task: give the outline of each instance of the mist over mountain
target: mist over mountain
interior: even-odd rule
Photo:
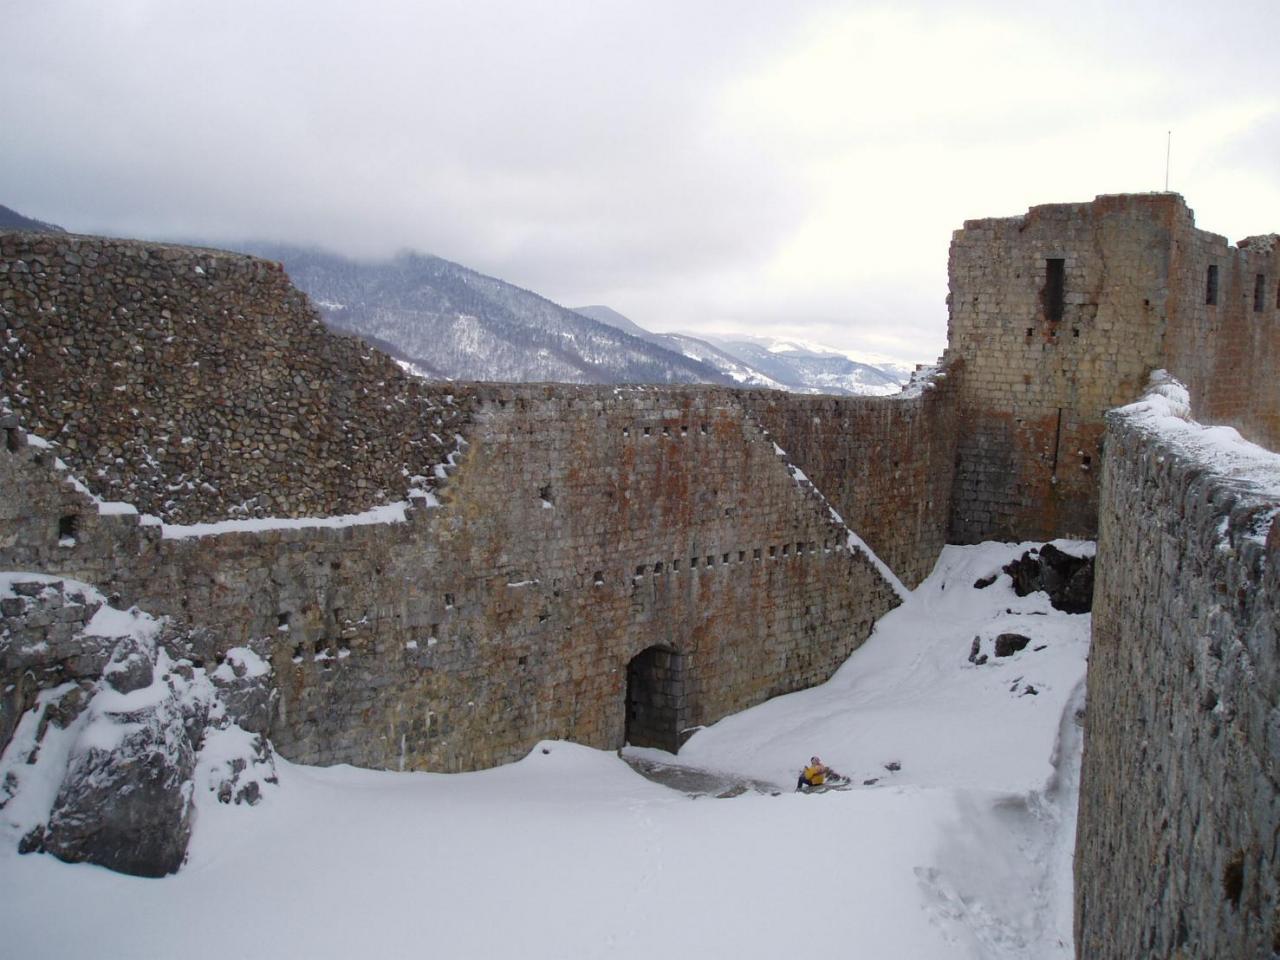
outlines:
[[[909,367],[861,362],[830,348],[753,336],[701,337],[680,333],[653,333],[605,304],[566,309],[537,294],[438,257],[409,252],[381,261],[359,261],[316,249],[288,245],[252,242],[235,245],[245,252],[282,262],[294,283],[308,294],[330,327],[359,336],[428,378],[522,382],[621,383],[707,383],[814,393],[887,394],[896,392],[909,377]],[[63,227],[30,218],[0,204],[0,228],[65,234]]]
[[[437,257],[407,252],[385,261],[361,262],[321,251],[281,245],[252,243],[239,245],[245,251],[282,262],[294,283],[309,295],[331,327],[362,336],[427,375],[447,378],[526,382],[549,381],[579,383],[734,383],[715,367],[560,306],[536,294]]]

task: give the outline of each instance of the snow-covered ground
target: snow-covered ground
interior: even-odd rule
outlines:
[[[279,784],[255,807],[221,805],[202,793],[188,864],[174,877],[147,881],[15,851],[17,839],[0,822],[0,940],[8,957],[196,958],[593,957],[752,958],[812,953],[870,958],[1070,958],[1070,870],[1080,738],[1075,716],[1081,705],[1090,617],[1055,612],[1043,594],[1018,599],[1005,575],[983,591],[972,586],[1032,545],[947,547],[935,571],[826,685],[765,703],[694,734],[674,763],[777,785],[777,794],[753,791],[728,799],[686,795],[643,778],[615,754],[559,742],[542,744],[520,763],[468,775],[404,774],[278,764]],[[855,780],[855,789],[809,796],[793,792],[798,767],[813,753]],[[993,638],[1008,631],[1030,636],[1032,643],[1009,658],[992,657]],[[989,662],[977,666],[968,659],[975,635]]]

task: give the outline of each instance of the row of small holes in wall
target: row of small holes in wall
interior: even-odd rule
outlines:
[[[796,542],[793,546],[790,542],[779,546],[768,546],[767,551],[768,558],[799,556],[805,553],[814,554],[819,552],[815,540],[808,543]],[[644,576],[646,572],[657,575],[668,569],[672,572],[679,572],[682,568],[682,559],[674,559],[668,564],[662,561],[653,563],[636,565],[633,579]],[[689,569],[696,569],[700,566],[704,567],[725,566],[731,565],[734,561],[732,552],[719,554],[719,562],[715,554],[690,558],[688,565]],[[758,561],[764,558],[764,548],[754,548],[751,552],[751,560]],[[747,551],[739,549],[736,553],[736,563],[744,563],[747,558]],[[825,541],[821,552],[826,553],[830,552],[830,541]],[[596,578],[597,585],[604,583],[601,574],[597,571]]]
[[[669,425],[663,425],[660,430],[660,436],[669,436],[678,435],[682,437],[688,436],[690,431],[688,425],[679,425],[678,431],[674,431]],[[655,435],[653,426],[643,426],[641,436],[648,437]],[[708,434],[708,427],[706,423],[699,426],[699,433],[703,435]],[[621,434],[625,437],[631,436],[632,430],[630,427],[624,427]]]

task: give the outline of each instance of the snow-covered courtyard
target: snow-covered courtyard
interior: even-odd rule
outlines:
[[[16,851],[19,835],[0,809],[0,926],[5,956],[58,958],[403,957],[585,958],[590,957],[755,958],[814,953],[876,958],[1071,958],[1071,869],[1089,616],[1058,613],[1042,593],[1018,599],[1006,574],[984,589],[973,586],[1036,544],[947,547],[934,572],[825,685],[763,704],[695,733],[676,758],[646,749],[628,754],[714,773],[719,781],[773,784],[724,798],[686,793],[645,779],[617,755],[559,741],[541,744],[519,763],[467,775],[406,774],[279,764],[279,782],[256,807],[219,804],[213,794],[197,795],[197,820],[188,862],[177,876],[150,881]],[[854,781],[852,789],[809,795],[794,792],[798,769],[813,754]],[[1008,632],[1030,637],[1027,647],[1007,657],[994,657],[994,638]],[[1070,553],[1091,551],[1092,546],[1056,542]],[[971,659],[975,636],[986,663]]]

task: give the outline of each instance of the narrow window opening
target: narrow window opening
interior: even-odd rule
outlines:
[[[595,571],[594,576],[594,585],[598,586],[603,585],[604,581],[603,575],[602,571]]]
[[[647,437],[651,435],[651,428],[647,426],[643,428],[643,436]]]
[[[539,495],[542,501],[546,503],[554,503],[552,488],[550,484],[539,487]]]
[[[622,433],[623,437],[630,437],[630,431],[628,427],[624,427]]]
[[[527,666],[528,660],[528,655],[523,655],[518,658],[518,666]]]
[[[698,557],[694,557],[690,558],[690,568],[696,568],[698,565]]]
[[[1031,338],[1033,334],[1033,328],[1029,327],[1026,330],[1026,337]]]
[[[455,604],[455,595],[451,593],[444,593],[444,600],[446,609],[452,609]]]
[[[1219,284],[1218,267],[1216,264],[1212,264],[1207,267],[1205,305],[1217,305],[1218,301],[1218,290]]]
[[[662,430],[663,436],[670,436],[670,430],[669,426],[664,424]]]
[[[722,564],[730,564],[730,553],[726,552],[722,556]]]
[[[1077,328],[1073,328],[1072,331],[1072,336],[1076,338],[1080,337],[1079,336],[1079,329]]]
[[[684,436],[688,434],[688,426],[682,424],[680,428],[681,435]]]
[[[17,428],[6,428],[6,449],[10,452],[17,452],[20,448],[20,443]]]
[[[672,561],[672,570],[677,572],[680,568],[680,559],[676,559]]]
[[[1050,324],[1057,324],[1062,320],[1064,312],[1065,296],[1065,260],[1061,258],[1047,258],[1046,262],[1046,280],[1044,290],[1044,303],[1045,315]]]
[[[653,569],[653,574],[658,574],[662,573],[663,569],[663,563],[660,561],[654,564]]]
[[[788,556],[790,552],[790,543],[782,545],[782,556]]]
[[[277,625],[279,629],[288,629],[290,622],[290,614],[287,612],[279,612],[277,615]]]
[[[58,523],[58,534],[60,542],[68,540],[74,542],[78,534],[78,516],[73,514],[61,516]]]
[[[335,624],[342,624],[343,612],[342,608],[333,608],[332,613]]]
[[[700,430],[701,434],[707,434],[708,430],[707,424],[700,424]]]
[[[1265,292],[1265,276],[1262,274],[1258,274],[1255,281],[1254,300],[1254,312],[1262,312],[1264,308]]]
[[[708,555],[705,559],[705,566],[709,567],[714,565],[714,556]]]
[[[740,563],[745,561],[745,550],[738,550],[738,562]]]
[[[777,546],[769,546],[769,557],[772,558],[776,557],[777,550]]]
[[[635,572],[634,576],[639,577],[643,575],[645,570],[644,564],[643,566],[642,564],[635,567]]]
[[[753,560],[760,560],[762,555],[761,548],[753,548]]]

